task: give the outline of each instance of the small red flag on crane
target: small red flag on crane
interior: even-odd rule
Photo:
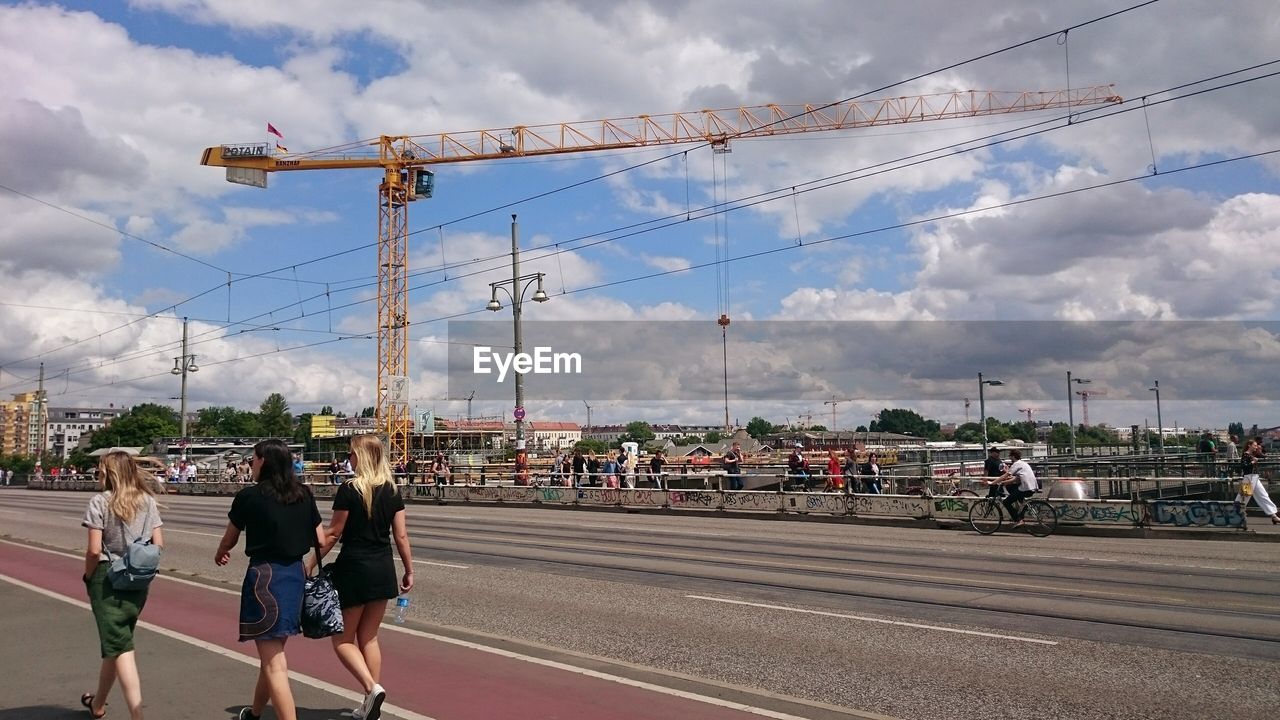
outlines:
[[[284,140],[283,134],[270,123],[268,121],[267,126],[267,132],[275,135]]]

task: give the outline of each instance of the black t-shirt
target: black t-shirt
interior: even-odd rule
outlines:
[[[999,477],[1003,475],[1001,458],[988,456],[984,462],[984,475],[987,477]]]
[[[652,474],[658,474],[662,472],[662,468],[666,461],[661,457],[655,455],[650,461],[650,469]]]
[[[351,480],[340,485],[334,499],[333,511],[348,511],[341,539],[344,549],[355,549],[380,550],[389,548],[391,543],[391,527],[394,514],[405,509],[404,502],[395,486],[390,483],[385,483],[374,488],[372,503],[372,517],[366,512],[363,499]]]
[[[731,450],[726,452],[723,458],[723,464],[724,468],[728,474],[736,474],[740,472],[740,456],[735,451]]]
[[[237,492],[227,516],[232,524],[246,534],[245,553],[251,560],[284,563],[296,562],[316,544],[316,527],[323,522],[313,497],[308,489],[301,500],[286,505],[264,491],[261,484],[256,484]]]

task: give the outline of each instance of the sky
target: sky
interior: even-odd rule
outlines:
[[[525,320],[593,328],[640,358],[617,393],[605,381],[536,396],[530,419],[595,422],[723,423],[724,397],[672,387],[723,388],[727,355],[730,419],[827,420],[836,398],[840,428],[867,423],[879,408],[907,406],[946,423],[976,418],[979,371],[1006,383],[984,388],[989,416],[1067,419],[1066,371],[1092,379],[1091,422],[1156,425],[1153,383],[1159,379],[1165,426],[1280,425],[1267,377],[1279,356],[1280,244],[1280,63],[1280,12],[1266,0],[1167,0],[1071,3],[970,1],[961,12],[943,0],[758,3],[677,0],[441,3],[390,0],[266,3],[237,0],[131,0],[127,2],[0,3],[0,383],[0,394],[34,390],[41,362],[52,406],[177,404],[179,380],[171,374],[185,318],[199,371],[188,376],[188,408],[227,405],[250,409],[280,391],[296,413],[331,407],[353,414],[376,401],[377,170],[273,173],[268,190],[235,185],[198,161],[207,146],[276,141],[294,154],[389,134],[417,135],[769,104],[822,103],[971,90],[1056,90],[1111,84],[1123,104],[731,141],[728,155],[694,144],[435,166],[435,196],[409,206],[409,402],[445,417],[466,416],[469,378],[450,366],[450,320],[510,324],[509,310],[488,314],[489,283],[510,278],[511,214],[518,214],[523,272],[544,272],[549,302],[525,305]],[[711,355],[689,362],[643,338],[666,323],[707,329]],[[803,322],[804,334],[780,345],[758,345],[734,329],[755,321]],[[866,331],[868,322],[936,323],[920,345]],[[513,402],[481,393],[472,415],[509,417]],[[862,337],[880,353],[830,352]],[[722,347],[717,316],[733,318]]]

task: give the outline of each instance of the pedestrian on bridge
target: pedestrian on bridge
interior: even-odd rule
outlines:
[[[320,552],[322,558],[337,542],[342,541],[342,549],[332,569],[332,577],[342,608],[344,631],[332,637],[333,648],[338,658],[360,685],[366,696],[361,706],[353,711],[355,720],[377,720],[387,692],[379,683],[382,663],[378,633],[389,600],[412,589],[414,582],[412,556],[406,527],[404,502],[393,481],[384,446],[378,435],[366,434],[351,437],[351,451],[355,476],[339,487],[333,502],[333,511]],[[398,583],[391,548],[393,540],[405,571]],[[314,560],[307,558],[307,573],[314,569]]]
[[[303,555],[325,542],[322,520],[311,492],[294,475],[290,448],[280,439],[268,439],[253,446],[252,475],[255,484],[238,491],[228,514],[229,522],[215,554],[215,564],[226,566],[242,532],[246,535],[245,552],[249,559],[241,593],[239,641],[254,640],[261,664],[251,706],[240,709],[238,720],[259,720],[270,701],[279,720],[296,720],[296,708],[289,683],[285,646],[288,637],[300,633],[304,580]]]
[[[138,466],[133,457],[122,451],[113,451],[103,457],[96,472],[104,490],[91,499],[82,523],[88,530],[84,580],[99,635],[102,662],[96,692],[82,694],[81,703],[95,719],[104,717],[108,694],[117,679],[133,720],[143,719],[141,688],[134,648],[134,630],[146,601],[149,587],[129,591],[116,589],[108,579],[108,572],[113,558],[122,556],[133,539],[148,538],[155,546],[163,546],[162,523],[152,491],[151,478]]]
[[[1240,490],[1235,499],[1243,508],[1247,506],[1250,498],[1254,499],[1262,510],[1270,519],[1273,524],[1280,524],[1280,515],[1277,515],[1277,506],[1270,498],[1265,486],[1261,481],[1258,473],[1257,466],[1263,456],[1263,450],[1260,439],[1256,438],[1247,443],[1241,458],[1243,476]]]

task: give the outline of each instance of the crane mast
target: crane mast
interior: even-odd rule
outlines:
[[[408,203],[431,196],[433,177],[428,165],[706,142],[723,151],[731,140],[902,124],[1120,103],[1112,84],[1055,91],[962,91],[862,101],[851,100],[821,105],[774,104],[577,122],[422,135],[387,135],[308,152],[275,154],[267,143],[231,143],[204,149],[201,165],[226,168],[228,182],[266,188],[268,173],[313,170],[380,169],[383,173],[378,195],[378,338],[376,412],[388,439],[391,461],[404,461],[409,451],[408,334],[407,272]]]

